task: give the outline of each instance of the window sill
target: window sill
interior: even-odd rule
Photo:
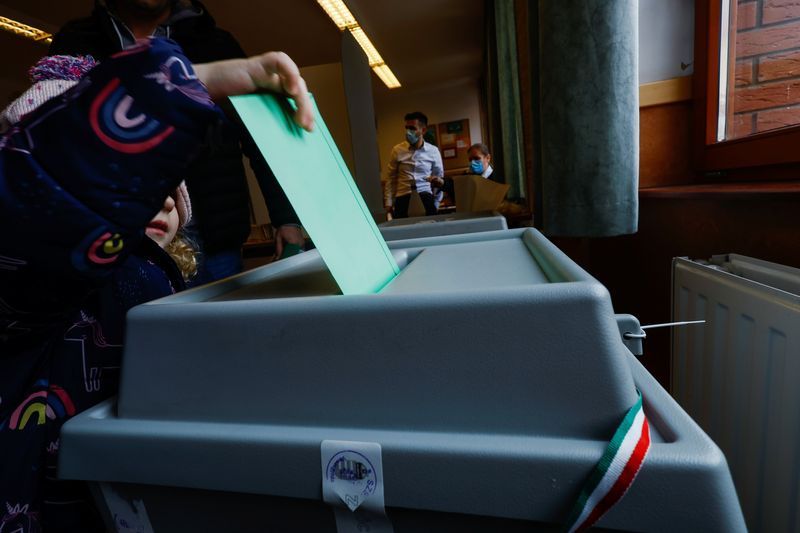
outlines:
[[[690,185],[644,188],[639,191],[640,198],[653,198],[657,199],[668,198],[712,198],[716,197],[729,198],[743,197],[752,198],[756,196],[761,197],[779,196],[783,198],[787,195],[800,197],[800,181],[785,181],[783,182],[758,182]]]

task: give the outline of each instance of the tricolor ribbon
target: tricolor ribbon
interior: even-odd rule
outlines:
[[[633,483],[650,448],[650,434],[648,421],[644,413],[641,393],[638,393],[638,399],[635,405],[629,410],[582,489],[579,497],[572,509],[564,531],[570,533],[587,530],[594,524],[621,499]]]

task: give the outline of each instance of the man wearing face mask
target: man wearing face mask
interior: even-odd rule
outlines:
[[[406,141],[394,146],[388,167],[388,177],[384,193],[386,211],[396,218],[407,218],[408,208],[412,192],[417,192],[425,209],[425,215],[435,215],[437,211],[431,186],[441,187],[443,183],[443,167],[441,155],[437,147],[425,142],[423,137],[427,127],[427,116],[420,112],[413,112],[405,115]]]

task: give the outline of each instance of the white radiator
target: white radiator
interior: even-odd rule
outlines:
[[[706,319],[706,324],[675,328],[672,337],[672,374],[673,396],[721,448],[728,460],[749,530],[756,532],[800,532],[800,270],[733,254],[696,262],[681,257],[673,260],[672,320],[677,321]]]

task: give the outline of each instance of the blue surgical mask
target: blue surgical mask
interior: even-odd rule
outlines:
[[[410,145],[416,145],[419,139],[419,136],[412,131],[414,130],[406,130],[406,139]]]
[[[481,161],[477,159],[475,160],[471,160],[470,163],[470,169],[471,173],[476,174],[482,174],[483,172],[483,165]]]

